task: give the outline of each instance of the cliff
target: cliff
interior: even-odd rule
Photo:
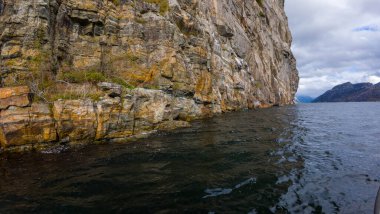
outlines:
[[[154,130],[173,128],[187,125],[187,121],[220,113],[242,109],[292,104],[298,85],[298,74],[295,60],[290,49],[292,37],[289,31],[283,0],[211,0],[207,1],[193,0],[0,0],[0,87],[0,141],[3,149],[21,145],[29,147],[51,142],[78,142],[108,139],[121,139],[150,132]]]
[[[315,99],[313,102],[361,102],[380,101],[380,83],[374,85],[370,83],[363,83],[353,84],[349,82],[336,86],[332,89],[326,92],[322,95]]]

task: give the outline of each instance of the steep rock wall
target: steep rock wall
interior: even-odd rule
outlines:
[[[284,1],[272,0],[212,0],[208,1],[194,0],[123,0],[119,1],[97,0],[0,0],[0,73],[1,87],[5,88],[13,86],[27,85],[39,99],[54,106],[59,102],[77,102],[45,98],[55,93],[82,87],[85,83],[67,83],[67,74],[74,75],[95,71],[118,83],[122,80],[129,89],[115,97],[93,84],[87,87],[94,91],[102,91],[102,97],[90,101],[94,107],[104,100],[140,97],[144,90],[149,91],[150,96],[142,96],[146,99],[154,99],[150,95],[156,91],[168,101],[165,112],[178,112],[182,117],[175,116],[153,120],[144,126],[148,129],[153,129],[164,121],[181,121],[185,118],[198,118],[224,112],[247,108],[292,104],[298,85],[298,74],[296,68],[296,62],[290,50],[291,38],[284,9]],[[86,137],[92,139],[100,134],[96,122],[94,134]],[[81,97],[82,108],[88,108],[87,97]],[[53,109],[51,113],[56,125],[59,124]],[[132,120],[143,118],[144,114],[139,117],[133,116]],[[181,99],[179,107],[172,106]],[[70,121],[70,113],[65,120]],[[58,133],[57,141],[62,140]]]

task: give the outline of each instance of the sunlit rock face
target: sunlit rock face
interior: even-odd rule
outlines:
[[[84,136],[90,139],[98,139],[134,135],[138,126],[149,130],[156,127],[172,127],[172,125],[158,125],[165,121],[175,121],[180,125],[182,121],[209,116],[218,113],[250,108],[292,104],[298,85],[298,73],[296,69],[296,62],[290,49],[292,39],[284,10],[284,2],[276,0],[211,0],[207,1],[195,0],[123,0],[119,1],[99,0],[35,0],[31,1],[19,0],[0,0],[0,79],[2,88],[23,85],[29,86],[34,94],[43,84],[35,84],[39,78],[52,80],[61,85],[60,78],[67,73],[97,71],[106,76],[121,79],[130,86],[126,93],[117,92],[111,96],[108,92],[99,100],[83,101],[50,101],[53,103],[51,111],[55,111],[65,104],[86,109],[93,104],[94,114],[97,118],[94,123],[86,124],[84,129],[95,129]],[[65,131],[62,135],[57,134],[58,141],[77,134]],[[67,111],[67,115],[61,117],[68,121],[73,116],[73,127],[76,123],[76,115]],[[122,112],[124,121],[117,120],[117,125],[111,125],[119,113],[115,112]],[[57,131],[66,130],[66,124],[57,123]],[[158,111],[151,113],[145,106],[153,106]],[[97,89],[103,91],[104,86],[90,86]],[[56,117],[57,112],[51,112],[52,117]]]

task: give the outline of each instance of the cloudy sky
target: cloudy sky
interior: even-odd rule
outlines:
[[[380,0],[285,0],[286,4],[286,9],[293,37],[293,51],[297,59],[301,79],[298,94],[303,95],[317,96],[336,85],[342,83],[349,81],[353,83],[362,82],[370,82],[375,83],[380,82]]]

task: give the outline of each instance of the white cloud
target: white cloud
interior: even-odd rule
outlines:
[[[349,81],[354,83],[361,82],[380,82],[380,14],[378,11],[380,4],[380,0],[363,0],[359,1],[355,0],[286,0],[286,9],[293,37],[293,51],[297,59],[301,79],[300,82],[299,94],[317,96],[336,85]]]
[[[368,82],[370,82],[374,84],[379,83],[380,81],[380,77],[378,76],[369,76],[368,78]]]

